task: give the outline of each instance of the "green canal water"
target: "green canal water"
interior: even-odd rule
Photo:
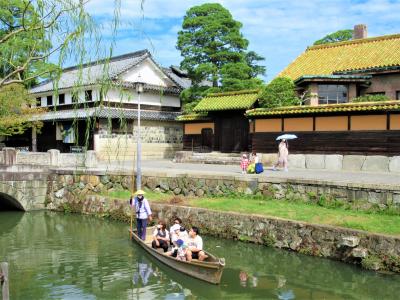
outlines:
[[[219,256],[226,258],[226,265],[220,286],[216,286],[208,284],[178,273],[159,263],[150,257],[134,243],[129,240],[126,224],[79,215],[67,215],[50,212],[21,213],[17,212],[0,212],[0,261],[8,261],[10,265],[10,289],[11,299],[399,299],[400,276],[379,274],[362,270],[357,267],[324,259],[315,258],[252,244],[222,240],[209,237],[203,237],[207,249]]]

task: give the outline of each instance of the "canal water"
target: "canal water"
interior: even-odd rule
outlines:
[[[79,215],[48,212],[0,212],[0,261],[8,261],[10,265],[10,299],[286,299],[399,299],[400,276],[374,273],[342,263],[298,254],[257,245],[204,237],[205,247],[213,253],[226,259],[226,265],[220,286],[216,286],[196,280],[172,270],[151,258],[134,243],[129,240],[128,228],[126,224]]]

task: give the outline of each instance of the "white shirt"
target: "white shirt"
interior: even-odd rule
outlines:
[[[171,238],[172,242],[176,242],[178,239],[182,239],[187,245],[188,234],[186,230],[185,231],[181,232],[183,231],[178,231],[178,233],[175,232],[171,233]]]
[[[141,205],[140,202],[135,196],[133,203],[132,204],[136,212],[136,218],[139,219],[147,219],[152,213],[147,199],[145,198],[143,198],[142,203]]]
[[[201,237],[197,235],[195,238],[191,238],[189,235],[189,238],[187,240],[187,246],[190,247],[195,247],[199,250],[203,250],[203,242]]]
[[[170,234],[172,235],[175,231],[176,229],[180,229],[181,225],[179,224],[175,224],[171,226],[170,229]]]
[[[160,230],[156,228],[153,233],[153,237],[157,237],[158,234],[158,230]],[[169,241],[169,235],[168,230],[165,230],[166,235],[165,238],[167,238]],[[161,228],[160,231],[161,232],[162,232]]]

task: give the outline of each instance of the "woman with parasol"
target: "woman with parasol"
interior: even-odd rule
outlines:
[[[289,171],[288,170],[288,153],[289,155],[288,148],[288,144],[287,139],[293,139],[297,138],[297,136],[292,134],[285,134],[280,136],[275,140],[281,140],[281,141],[278,147],[278,159],[277,163],[273,166],[273,170],[276,170],[276,167],[281,166],[283,167],[285,172]]]

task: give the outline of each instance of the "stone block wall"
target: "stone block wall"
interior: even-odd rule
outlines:
[[[392,157],[376,155],[367,156],[359,155],[321,154],[290,154],[288,160],[289,168],[300,169],[312,169],[336,171],[346,171],[381,172],[389,172],[400,173],[400,156],[394,156]],[[271,166],[277,162],[277,153],[261,153],[261,159],[264,165]]]
[[[224,238],[252,242],[294,251],[309,255],[329,258],[355,264],[361,264],[365,267],[376,270],[388,270],[400,273],[400,238],[396,237],[369,233],[361,231],[307,223],[263,216],[215,211],[198,208],[158,204],[152,204],[153,212],[157,219],[172,221],[175,216],[182,218],[186,227],[194,225],[200,227],[202,233]]]
[[[309,202],[317,203],[321,201],[325,203],[336,203],[345,205],[351,208],[365,210],[371,209],[384,211],[391,209],[400,209],[400,187],[383,187],[370,184],[355,184],[351,185],[319,181],[287,179],[232,176],[220,176],[202,175],[190,176],[181,174],[170,178],[164,174],[146,173],[142,175],[143,187],[159,192],[168,192],[172,194],[191,197],[212,196],[232,196],[236,194],[247,195],[261,195],[282,200]],[[58,170],[52,177],[49,187],[49,201],[52,202],[56,193],[62,194],[66,191],[73,192],[78,195],[85,195],[92,192],[123,190],[132,190],[133,182],[132,174],[118,175],[107,174],[103,172],[92,172],[87,175],[74,175],[69,171]]]
[[[50,157],[48,153],[46,152],[18,152],[18,150],[16,156],[17,154],[16,160],[17,158],[17,164],[38,165],[45,166],[50,165]]]
[[[142,159],[149,159],[173,158],[176,151],[182,150],[182,143],[183,131],[182,124],[176,122],[142,121],[141,128]],[[134,160],[137,148],[137,126],[134,126],[132,134],[98,134],[94,135],[94,148],[97,153],[100,160]]]

